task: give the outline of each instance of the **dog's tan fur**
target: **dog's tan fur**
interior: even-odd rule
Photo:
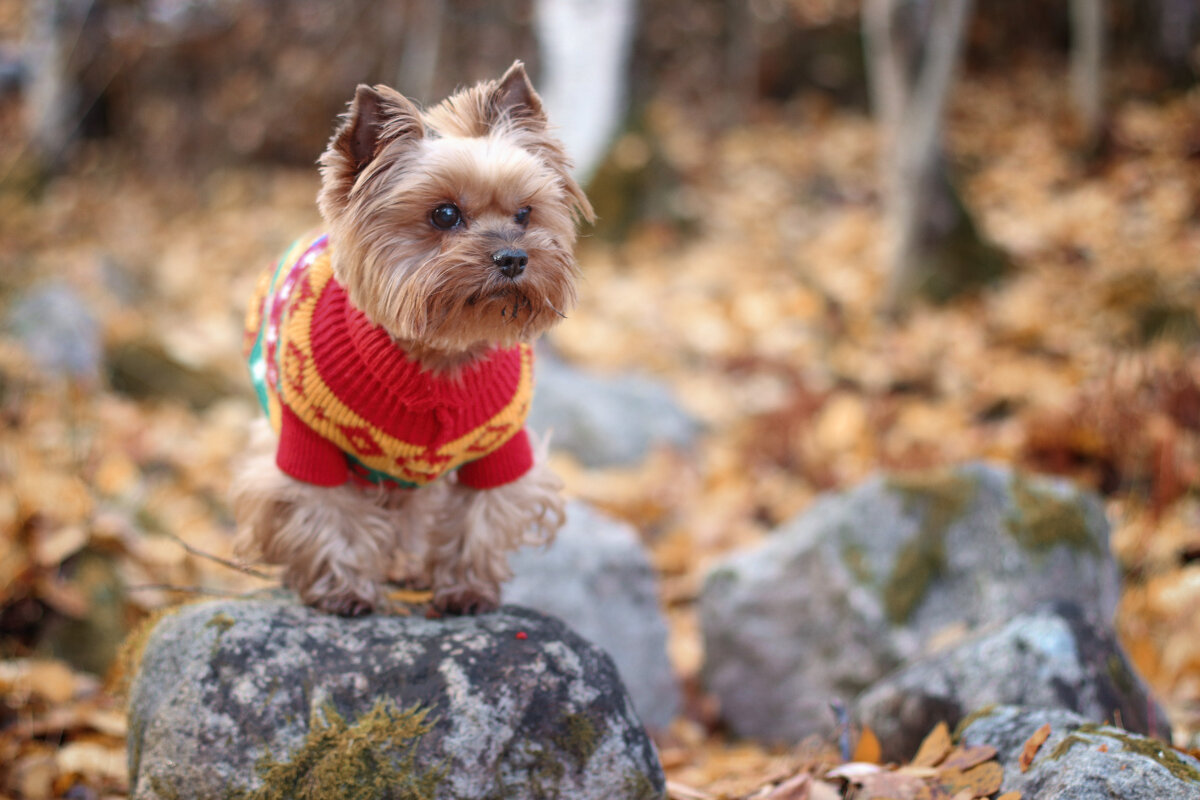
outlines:
[[[501,78],[464,90],[424,112],[389,87],[361,87],[321,160],[322,186],[317,200],[333,245],[335,275],[353,303],[426,369],[452,376],[497,345],[506,346],[538,337],[574,305],[576,216],[592,219],[591,206],[569,173],[570,162],[550,130],[540,102],[519,62]],[[449,478],[419,489],[363,489],[351,483],[329,489],[299,482],[277,469],[273,434],[264,422],[253,438],[249,454],[235,478],[234,500],[239,552],[284,566],[283,580],[308,603],[333,613],[360,614],[379,606],[388,574],[433,587],[435,607],[452,612],[477,612],[497,606],[501,583],[510,576],[507,555],[522,544],[549,542],[564,520],[560,481],[546,468],[543,448],[533,469],[517,481],[494,489],[472,490]],[[499,247],[519,247],[528,254],[528,265],[517,281],[500,275],[491,258]],[[459,230],[443,231],[430,224],[430,210],[449,201],[460,207],[467,221]],[[527,226],[514,221],[515,210],[531,207]]]

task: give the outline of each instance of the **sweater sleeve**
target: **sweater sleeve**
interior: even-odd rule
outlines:
[[[532,468],[534,461],[532,449],[526,430],[523,428],[498,449],[480,459],[467,463],[457,470],[460,483],[474,489],[490,489],[515,481],[524,475]]]
[[[339,486],[348,479],[348,466],[344,455],[333,443],[317,434],[286,406],[282,406],[281,427],[275,462],[280,470],[299,481],[326,487]]]

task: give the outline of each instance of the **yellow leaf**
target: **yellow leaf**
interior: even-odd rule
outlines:
[[[935,766],[941,762],[951,750],[952,744],[948,725],[944,721],[939,723],[927,736],[920,746],[917,753],[911,762],[913,766]]]

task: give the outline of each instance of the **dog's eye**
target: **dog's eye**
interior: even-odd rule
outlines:
[[[514,216],[514,220],[521,225],[526,225],[528,224],[531,212],[531,207],[527,206],[518,210]]]
[[[431,221],[434,226],[443,230],[449,230],[459,225],[462,221],[462,216],[460,210],[453,204],[447,203],[438,206],[431,213]]]

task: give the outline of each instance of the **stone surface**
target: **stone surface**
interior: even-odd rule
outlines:
[[[1109,722],[1139,733],[1167,736],[1166,719],[1130,666],[1112,634],[1086,621],[1077,606],[1059,602],[1019,616],[1001,626],[983,631],[943,651],[918,660],[875,684],[856,701],[854,710],[857,721],[870,727],[880,740],[885,761],[909,761],[928,732],[941,720],[953,728],[971,711],[991,704],[1069,709],[1094,722]]]
[[[211,602],[184,607],[161,620],[148,638],[131,691],[128,740],[132,799],[147,800],[186,798],[296,798],[298,781],[305,781],[304,796],[431,798],[656,798],[664,796],[662,768],[607,655],[553,620],[528,610],[506,607],[492,614],[431,620],[420,616],[376,615],[352,620],[318,613],[281,594],[248,600]]]
[[[832,697],[850,700],[892,670],[925,652],[932,638],[956,627],[971,629],[1002,621],[1047,601],[1075,601],[1087,618],[1107,625],[1118,598],[1118,570],[1108,550],[1108,528],[1099,499],[1064,482],[1021,475],[999,466],[977,463],[934,473],[876,476],[851,491],[821,498],[811,509],[772,534],[763,545],[733,555],[707,574],[699,604],[706,655],[703,677],[732,729],[740,735],[780,742],[796,741],[812,733],[829,734],[834,721],[827,708]]]
[[[529,424],[537,432],[552,431],[551,445],[554,449],[569,452],[584,465],[594,467],[635,464],[644,459],[654,445],[665,444],[686,449],[694,440],[700,427],[677,403],[664,384],[643,376],[623,375],[604,377],[589,373],[569,365],[542,348],[538,353],[536,389],[529,414]]]
[[[652,729],[665,729],[680,710],[680,691],[667,654],[667,624],[659,603],[657,576],[635,531],[628,525],[608,517],[582,503],[572,502],[567,509],[567,521],[550,548],[527,548],[511,556],[514,578],[503,587],[502,602],[523,606],[560,618],[574,631],[603,649],[613,658],[641,720]]]
[[[996,748],[1005,773],[1002,791],[1019,791],[1025,799],[1052,800],[1200,800],[1200,762],[1168,747],[1165,743],[1114,727],[1099,725],[1069,711],[1058,709],[1031,709],[1013,706],[999,706],[979,712],[962,727],[961,742],[967,746],[990,745]],[[1046,723],[1050,725],[1050,735],[1037,750],[1027,771],[1022,772],[1019,761],[1027,740]]]
[[[49,284],[33,290],[15,300],[7,316],[7,324],[40,368],[54,374],[89,380],[98,377],[102,353],[99,326],[89,305],[76,289],[65,284]]]

